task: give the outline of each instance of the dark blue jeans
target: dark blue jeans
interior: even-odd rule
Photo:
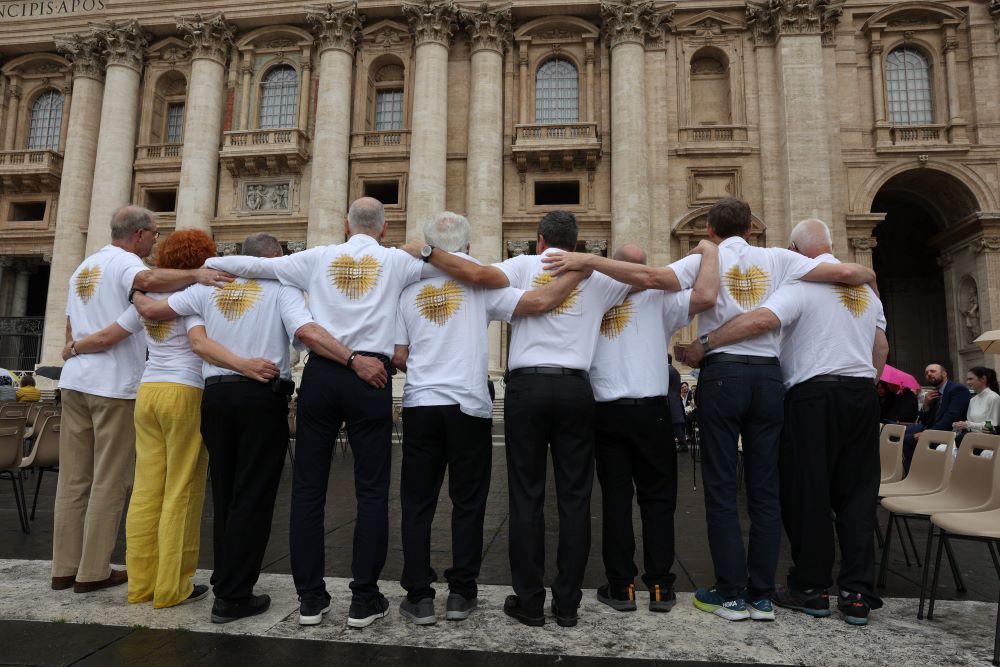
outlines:
[[[706,366],[700,374],[698,388],[698,407],[703,463],[703,479],[709,542],[719,594],[729,598],[736,597],[746,590],[751,600],[766,597],[773,591],[780,543],[779,456],[785,391],[779,366],[720,363]],[[737,503],[738,439],[742,435],[744,470],[750,521],[749,546],[745,552]]]

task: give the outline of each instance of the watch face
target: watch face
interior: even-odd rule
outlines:
[[[429,245],[425,245],[421,250],[421,256],[425,258],[429,258],[433,251],[433,246]]]

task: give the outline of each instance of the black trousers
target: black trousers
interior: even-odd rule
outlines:
[[[682,451],[686,450],[688,446],[687,437],[687,426],[686,422],[676,422],[672,424],[673,437],[667,440],[676,440],[676,447],[679,447]]]
[[[803,383],[795,386],[787,393],[780,459],[782,516],[794,563],[788,574],[788,586],[798,589],[825,589],[831,586],[835,555],[834,526],[840,543],[841,561],[838,583],[839,589],[862,594],[875,609],[882,604],[875,591],[874,533],[880,474],[879,449],[879,404],[872,380],[860,379],[856,381]]]
[[[369,602],[378,595],[377,581],[386,560],[388,541],[388,500],[391,459],[392,411],[390,384],[379,390],[362,381],[350,368],[311,354],[304,370],[299,400],[290,525],[291,566],[297,591],[301,597],[325,596],[325,505],[332,457],[340,425],[345,422],[353,454],[357,511],[353,542],[351,591],[360,598]]]
[[[270,532],[275,501],[288,442],[287,397],[273,393],[268,385],[254,382],[213,384],[205,388],[202,400],[201,433],[209,453],[214,515],[214,569],[211,580],[215,597],[230,602],[244,602],[250,597],[259,575]]]
[[[544,605],[545,535],[544,505],[546,478],[546,455],[551,448],[559,519],[557,575],[552,586],[552,596],[561,611],[576,610],[582,597],[581,588],[590,549],[591,527],[590,503],[594,469],[594,402],[590,382],[582,376],[523,375],[509,378],[505,398],[505,429],[510,511],[509,550],[513,589],[527,609],[538,612]]]
[[[475,417],[462,413],[458,404],[404,408],[403,453],[401,471],[402,542],[404,562],[401,584],[412,602],[436,595],[431,585],[438,578],[430,563],[431,529],[446,468],[449,476],[449,493],[452,503],[452,567],[444,572],[450,591],[469,599],[477,596],[477,581],[482,560],[484,519],[491,478],[492,446],[490,419]]]
[[[705,366],[699,377],[698,404],[708,536],[718,591],[726,598],[736,597],[746,590],[752,599],[764,598],[773,591],[780,544],[781,522],[780,517],[778,459],[783,415],[784,386],[779,366],[730,363],[715,363]],[[743,446],[744,470],[751,526],[748,547],[745,552],[737,504],[738,441],[741,435]]]
[[[671,571],[675,556],[674,531],[674,517],[677,499],[677,452],[672,440],[664,443],[663,434],[669,431],[669,416],[665,401],[663,405],[633,406],[597,402],[595,447],[598,477],[601,485],[603,510],[602,535],[602,552],[607,578],[614,591],[623,592],[639,572],[634,562],[635,546],[632,518],[633,490],[638,499],[642,524],[644,570],[643,581],[650,591],[658,584],[664,591],[673,585],[675,576]]]

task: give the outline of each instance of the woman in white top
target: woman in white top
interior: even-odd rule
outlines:
[[[144,329],[148,347],[148,358],[138,391],[135,407],[136,455],[135,479],[126,521],[128,592],[129,603],[153,602],[154,608],[170,607],[206,596],[209,587],[191,582],[198,564],[202,510],[207,476],[208,455],[201,436],[201,400],[204,387],[201,359],[192,351],[187,332],[203,323],[197,316],[161,322],[142,319],[132,306],[115,323],[75,343],[76,354],[99,352]],[[156,247],[155,261],[157,268],[190,269],[201,267],[207,258],[216,256],[215,243],[201,230],[176,231]],[[150,294],[153,298],[166,299],[170,294]]]
[[[966,420],[955,422],[952,428],[961,429],[966,429],[971,432],[986,432],[997,433],[1000,425],[1000,392],[996,372],[992,369],[984,367],[974,367],[968,371],[966,381],[967,385],[974,394],[969,404]],[[987,421],[991,423],[993,431],[986,431],[985,425]]]

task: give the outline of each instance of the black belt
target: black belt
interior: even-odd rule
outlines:
[[[746,355],[738,355],[726,353],[715,353],[704,358],[703,363],[706,366],[721,363],[731,363],[749,365],[779,365],[779,361],[777,357],[766,357]]]
[[[230,375],[220,375],[207,378],[204,383],[206,387],[216,384],[233,383],[248,382],[257,383],[257,381],[242,375]]]
[[[515,377],[521,375],[544,375],[573,376],[580,377],[589,381],[589,376],[588,372],[584,370],[559,367],[547,367],[538,366],[534,367],[527,367],[515,369],[508,371],[508,377]]]
[[[632,398],[625,398],[617,399],[612,401],[598,402],[597,405],[617,405],[640,406],[661,406],[666,405],[667,398],[664,396],[654,396],[656,397]]]
[[[812,377],[799,384],[816,383],[822,383],[837,382],[861,384],[871,385],[875,384],[873,378],[869,378],[827,374]]]

